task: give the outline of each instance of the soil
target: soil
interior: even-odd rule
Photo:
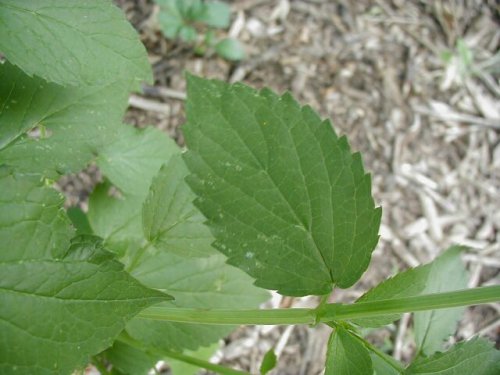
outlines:
[[[147,48],[156,83],[131,99],[125,121],[139,127],[154,125],[168,133],[182,146],[183,142],[180,126],[184,121],[185,71],[231,82],[240,81],[258,88],[266,86],[278,92],[289,91],[302,103],[309,105],[324,117],[331,119],[337,132],[348,137],[353,149],[361,152],[366,167],[372,174],[374,199],[384,208],[380,242],[374,254],[372,263],[363,280],[350,289],[337,292],[329,298],[331,302],[349,302],[396,271],[430,261],[446,248],[457,243],[467,246],[463,259],[470,273],[469,287],[500,284],[500,53],[499,7],[495,1],[465,0],[457,1],[349,0],[244,0],[231,2],[232,26],[220,36],[228,34],[244,43],[248,57],[238,63],[230,63],[211,53],[198,57],[191,46],[179,41],[165,40],[155,19],[159,8],[150,0],[116,0],[138,32]],[[257,374],[264,353],[273,346],[279,355],[279,366],[272,374],[318,374],[322,372],[329,329],[325,327],[254,327],[240,328],[222,342],[216,358],[221,363]],[[451,343],[479,334],[500,343],[499,303],[468,308]],[[394,325],[367,333],[371,340],[403,362],[410,360],[414,353],[411,317],[406,315]],[[316,306],[315,298],[292,299],[275,296],[268,306]],[[161,365],[161,371],[168,373],[168,365]],[[86,192],[75,198],[82,202]]]

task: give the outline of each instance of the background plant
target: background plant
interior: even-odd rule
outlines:
[[[379,326],[397,319],[400,313],[498,300],[498,287],[432,296],[428,294],[462,287],[465,279],[457,248],[452,248],[432,263],[398,275],[370,291],[354,305],[322,304],[316,309],[252,310],[268,297],[266,292],[252,285],[251,277],[226,263],[226,259],[256,279],[256,284],[288,295],[329,294],[334,286],[349,287],[363,274],[378,238],[380,209],[374,207],[370,191],[370,177],[364,173],[359,154],[352,154],[345,138],[336,136],[328,121],[323,121],[308,107],[301,108],[290,95],[279,96],[267,90],[257,91],[243,86],[189,77],[187,140],[190,152],[184,153],[167,137],[155,129],[138,130],[120,123],[128,92],[142,80],[149,80],[149,69],[143,48],[119,11],[106,2],[94,0],[70,9],[62,2],[0,1],[1,32],[0,49],[7,59],[1,66],[0,184],[2,193],[0,222],[2,287],[0,311],[1,335],[0,365],[3,373],[69,373],[90,359],[105,373],[111,363],[115,372],[143,373],[160,358],[170,357],[225,373],[238,373],[180,353],[212,343],[232,329],[224,324],[315,324],[323,322],[334,327],[326,366],[328,374],[353,372],[353,362],[361,373],[383,372],[429,373],[442,371],[496,373],[499,354],[484,340],[473,340],[437,355],[442,338],[453,332],[457,311],[420,313],[423,335],[419,340],[420,356],[406,369],[359,337],[356,326]],[[64,198],[51,187],[60,175],[77,171],[95,161],[107,179],[92,193],[88,215],[73,216],[72,224],[63,208]],[[450,273],[458,279],[449,283]]]
[[[194,44],[196,53],[203,54],[208,50],[213,50],[222,57],[228,60],[242,60],[245,56],[244,46],[237,39],[228,37],[222,39],[217,37],[216,30],[228,28],[230,23],[230,10],[228,5],[222,2],[216,1],[188,0],[189,1],[177,0],[155,0],[160,8],[158,19],[163,34],[170,39],[174,39],[178,38],[185,42]]]

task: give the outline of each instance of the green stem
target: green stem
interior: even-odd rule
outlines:
[[[325,304],[320,310],[299,308],[295,309],[245,310],[209,310],[163,307],[151,307],[139,313],[138,318],[155,320],[205,324],[228,325],[239,325],[256,324],[261,325],[314,324],[318,322],[326,322],[334,320],[346,320],[359,318],[374,317],[392,314],[439,309],[481,304],[500,301],[500,286],[490,286],[478,288],[418,296],[351,304]]]
[[[160,350],[152,348],[147,348],[147,352],[152,354],[160,358],[168,358],[173,359],[187,363],[197,367],[203,368],[223,375],[251,375],[244,371],[236,370],[209,362],[204,360],[186,355],[179,352],[175,352],[166,350]],[[133,339],[122,335],[116,339],[123,342],[142,351],[145,350],[140,343]]]
[[[333,304],[329,305],[323,317],[323,321],[330,319],[351,319],[381,316],[390,314],[432,310],[488,303],[500,301],[500,286],[490,286],[471,289],[409,297],[369,302],[365,302],[347,305],[337,305]]]

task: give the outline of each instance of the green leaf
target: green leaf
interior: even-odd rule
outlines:
[[[120,189],[122,193],[143,196],[148,192],[152,179],[157,173],[160,168],[171,156],[174,152],[178,152],[178,147],[173,140],[164,133],[157,129],[152,127],[148,127],[144,129],[137,129],[131,126],[124,125],[121,129],[121,132],[115,140],[103,149],[97,159],[97,164],[103,173],[114,185]]]
[[[405,375],[429,375],[433,374],[446,375],[495,375],[500,373],[500,351],[494,349],[491,343],[483,339],[476,338],[466,342],[458,343],[446,352],[442,353],[437,353],[429,357],[422,357],[413,362],[405,371]]]
[[[176,0],[156,0],[156,2],[160,7],[160,11],[158,17],[159,24],[164,35],[168,38],[172,39],[176,38],[180,29],[184,23],[183,17],[179,10],[177,6]]]
[[[150,247],[148,252],[130,272],[135,277],[147,286],[163,290],[175,295],[175,301],[167,302],[169,306],[209,309],[214,308],[225,309],[236,309],[254,308],[266,300],[269,296],[266,292],[251,285],[252,279],[239,270],[226,264],[224,255],[218,254],[201,258],[193,258],[183,257],[154,249]],[[127,332],[135,339],[160,350],[181,350],[185,349],[194,350],[201,346],[205,346],[213,343],[233,330],[235,326],[207,325],[163,322],[135,318],[127,326]]]
[[[189,150],[185,155],[185,160],[192,174],[187,181],[198,197],[196,204],[208,219],[208,223],[217,241],[214,246],[229,257],[228,262],[239,267],[257,279],[256,285],[269,289],[275,289],[284,294],[297,296],[313,294],[322,295],[329,293],[333,284],[346,288],[355,283],[366,269],[377,241],[381,210],[375,207],[370,191],[371,186],[370,177],[363,169],[360,154],[352,154],[345,137],[338,138],[328,121],[323,121],[308,107],[301,108],[288,93],[281,97],[267,90],[257,91],[240,84],[231,85],[188,76],[187,124],[183,130]]]
[[[106,145],[111,142],[120,129],[122,116],[127,104],[127,90],[122,83],[115,83],[100,87],[87,87],[83,88],[63,87],[46,82],[39,78],[31,78],[9,63],[0,64],[0,78],[3,84],[0,90],[0,106],[2,110],[0,116],[0,158],[3,163],[14,166],[18,171],[42,173],[54,178],[61,174],[79,171]],[[36,138],[24,132],[41,127],[43,131]]]
[[[184,25],[179,30],[179,35],[180,39],[186,42],[192,42],[196,41],[197,37],[197,34],[196,29],[190,26]]]
[[[215,51],[222,57],[228,60],[232,60],[236,61],[241,60],[245,58],[245,53],[244,46],[237,40],[233,38],[226,38],[219,41],[215,46]]]
[[[108,182],[97,186],[90,196],[89,203],[88,218],[93,232],[106,240],[106,245],[112,250],[118,253],[113,245],[134,241],[142,243],[143,235],[141,228],[141,210],[142,202],[140,197],[128,196],[126,197],[117,195],[115,191]]]
[[[69,221],[62,208],[63,198],[36,176],[25,176],[11,173],[7,168],[0,168],[0,189],[2,193],[0,224],[0,332],[0,373],[70,373],[75,367],[83,365],[90,355],[98,353],[110,345],[113,339],[123,329],[125,322],[141,310],[153,304],[170,299],[167,295],[145,288],[124,271],[121,264],[114,260],[111,254],[103,249],[96,237],[79,237],[68,243],[72,232]]]
[[[0,266],[2,277],[0,284],[0,373],[70,373],[74,368],[85,364],[89,356],[97,353],[108,347],[123,328],[126,322],[141,310],[168,298],[168,296],[144,287],[122,270],[122,266],[101,248],[96,238],[86,237],[74,240],[65,257],[61,259],[30,259],[20,256],[19,260],[2,262]],[[21,253],[23,249],[13,249]]]
[[[374,371],[374,375],[400,375],[400,372],[398,371],[393,367],[386,361],[381,358],[377,355],[371,351],[370,355],[370,359],[371,358]]]
[[[131,346],[121,341],[118,340],[113,343],[113,346],[108,349],[103,353],[103,357],[112,364],[114,371],[119,370],[121,373],[131,375],[147,375],[150,369],[153,368],[158,359],[154,356],[146,352]]]
[[[326,362],[325,375],[373,375],[373,369],[370,354],[363,344],[355,338],[345,329],[338,327],[331,335],[328,344],[328,348]]]
[[[200,368],[191,364],[174,359],[168,358],[166,361],[170,368],[173,375],[196,375],[200,373]],[[204,360],[208,360],[212,357],[219,347],[219,344],[214,344],[207,347],[203,347],[195,351],[184,351],[183,354],[200,359]]]
[[[464,307],[458,308],[418,312],[414,314],[414,321],[415,339],[420,351],[426,354],[431,354],[443,348],[443,341],[456,331],[457,324],[463,315]],[[433,268],[429,274],[425,288],[423,292],[425,294],[444,292],[467,288],[468,274],[460,257],[460,254],[463,248],[457,247],[452,247],[433,262]]]
[[[218,28],[228,28],[230,21],[230,10],[228,5],[224,3],[217,1],[212,1],[210,2],[205,2],[202,13],[197,20],[206,24],[206,25]]]
[[[460,247],[452,247],[445,252],[431,263],[402,272],[392,277],[370,290],[357,300],[357,302],[366,302],[392,299],[396,298],[416,296],[439,291],[439,280],[446,282],[444,279],[454,278],[448,283],[449,287],[448,291],[464,288],[467,277],[463,266],[460,260]],[[448,327],[442,332],[447,331],[443,338],[452,333],[455,328],[458,309],[447,309],[438,311],[430,312],[426,312],[423,314],[432,320],[433,316],[442,317],[450,321],[442,322],[441,328]],[[400,314],[392,314],[392,315],[370,318],[355,319],[353,322],[364,327],[376,327],[388,324],[400,318]],[[439,330],[435,325],[432,329],[437,329],[436,334]]]
[[[80,207],[69,207],[66,212],[68,216],[76,230],[76,235],[93,234],[93,232],[90,226],[87,215]]]
[[[160,249],[183,256],[193,256],[200,257],[214,254],[214,250],[211,245],[213,238],[208,228],[204,224],[205,218],[193,204],[195,196],[186,184],[184,180],[188,172],[180,154],[172,157],[169,163],[164,165],[154,180],[147,198],[144,203],[142,214],[143,220],[143,228],[146,239]]]
[[[277,363],[277,358],[275,353],[273,349],[270,349],[270,350],[266,352],[263,359],[260,367],[260,371],[261,375],[265,375],[276,367]]]
[[[175,293],[176,299],[174,306],[205,308],[215,307],[222,308],[247,308],[256,307],[268,297],[267,293],[251,285],[253,280],[238,269],[225,264],[226,258],[210,246],[214,239],[202,224],[203,217],[190,202],[194,196],[183,179],[187,172],[182,159],[178,155],[172,157],[155,178],[144,206],[143,214],[144,232],[141,223],[141,204],[146,198],[139,195],[126,195],[120,198],[108,195],[109,185],[98,189],[92,194],[89,206],[89,218],[94,232],[104,237],[107,245],[110,249],[119,254],[127,269],[139,280],[146,285],[158,289]],[[128,334],[149,346],[171,350],[194,349],[214,342],[231,331],[231,327],[161,322],[139,319],[134,319],[127,327]]]
[[[45,185],[43,179],[34,175],[26,176],[13,173],[9,168],[0,166],[0,189],[1,193],[0,210],[0,262],[14,262],[19,259],[49,259],[62,256],[68,247],[74,231],[63,209],[64,198],[53,189]]]
[[[145,50],[132,26],[126,20],[122,12],[109,1],[93,0],[79,2],[77,6],[68,5],[67,0],[47,0],[42,2],[35,0],[20,1],[16,0],[1,0],[0,5],[0,50],[10,62],[18,66],[29,75],[36,75],[49,81],[64,85],[105,85],[119,80],[130,83],[145,80],[151,81],[151,71]]]

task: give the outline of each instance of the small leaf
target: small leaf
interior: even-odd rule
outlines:
[[[328,348],[326,362],[325,375],[373,375],[373,369],[370,354],[363,344],[361,343],[346,330],[340,327],[331,334],[328,344]]]
[[[217,1],[209,1],[204,3],[203,11],[197,20],[206,24],[206,25],[218,28],[228,28],[230,21],[230,10],[228,5],[224,3]]]
[[[346,288],[356,282],[365,270],[377,241],[381,210],[375,207],[370,191],[370,176],[363,170],[360,154],[352,154],[345,137],[338,138],[328,121],[323,121],[308,107],[301,108],[288,93],[281,97],[267,90],[257,91],[240,84],[232,85],[188,76],[187,124],[183,128],[189,151],[184,156],[191,174],[186,180],[199,198],[195,202],[205,216],[217,241],[214,245],[229,258],[228,262],[239,267],[256,279],[256,285],[285,294],[297,296],[313,294],[322,295],[330,293],[333,284]]]
[[[183,17],[180,11],[177,6],[176,0],[156,0],[156,2],[160,7],[160,11],[158,15],[158,20],[162,31],[164,35],[168,38],[172,39],[176,38],[178,34],[180,29],[184,23]]]
[[[273,349],[269,349],[265,354],[260,367],[260,371],[261,375],[265,375],[276,367],[277,363],[277,358],[275,353]]]
[[[195,42],[197,38],[197,34],[196,29],[190,26],[184,25],[179,30],[178,34],[180,39],[184,41],[189,43],[191,42]]]
[[[414,361],[405,371],[405,375],[430,375],[434,374],[445,375],[496,375],[500,373],[500,351],[494,349],[491,343],[483,339],[476,338],[469,341],[456,344],[446,352],[441,353],[439,352],[429,357],[421,357]]]
[[[228,60],[232,60],[236,61],[241,60],[245,58],[245,51],[243,45],[237,40],[233,38],[225,38],[218,42],[214,47],[216,52],[222,57]]]
[[[450,287],[446,291],[461,289],[465,287],[465,281],[467,278],[465,270],[460,260],[460,247],[452,247],[445,252],[431,263],[402,272],[383,282],[363,295],[357,302],[366,302],[391,299],[395,298],[415,296],[439,291],[439,280],[443,281]],[[456,320],[460,316],[457,309],[449,309],[431,312],[425,312],[423,316],[432,317],[435,313],[444,318],[441,325],[444,329],[441,339],[437,340],[438,345],[441,345],[442,339],[446,337],[455,330]],[[376,327],[388,324],[400,318],[401,314],[393,314],[389,315],[372,318],[364,318],[352,320],[352,322],[365,327]],[[429,333],[430,337],[434,337],[440,331],[436,326],[431,330],[435,333]],[[452,277],[454,281],[448,283],[445,279]]]
[[[119,9],[109,1],[91,0],[79,2],[78,6],[68,6],[67,0],[47,0],[42,2],[35,0],[20,1],[16,0],[1,0],[0,5],[0,49],[10,62],[18,66],[30,76],[34,74],[48,81],[64,85],[103,85],[118,81],[138,84],[142,80],[151,81],[151,71],[144,46],[140,42],[137,34]]]

